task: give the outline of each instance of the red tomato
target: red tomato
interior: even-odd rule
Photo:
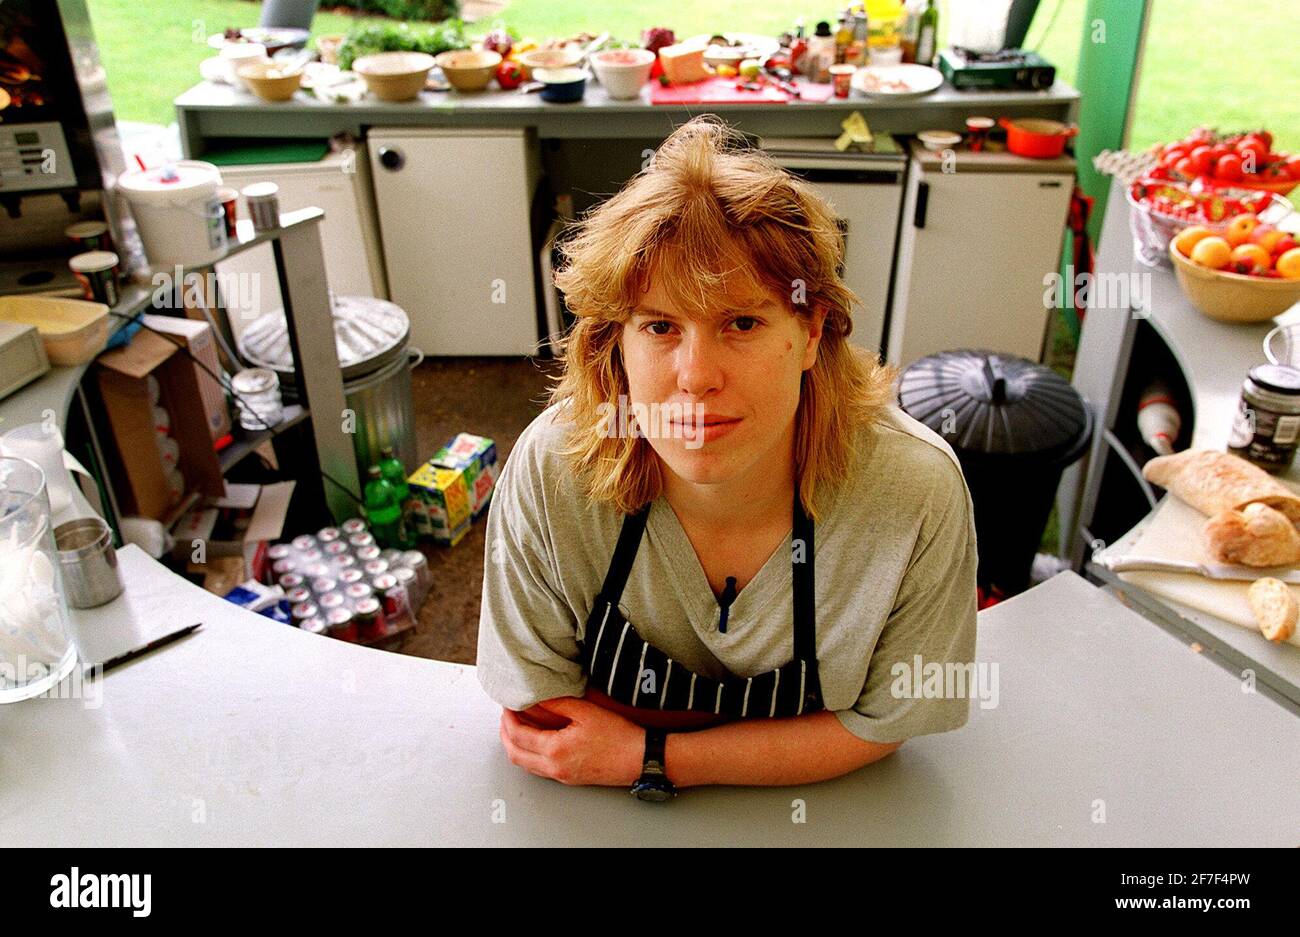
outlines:
[[[1276,242],[1271,253],[1273,257],[1277,257],[1289,250],[1297,247],[1297,242],[1293,236],[1289,235],[1285,235]]]
[[[1180,149],[1185,151],[1189,148],[1183,141],[1166,143],[1161,147],[1159,152],[1162,157],[1169,155],[1172,151]]]
[[[1260,129],[1253,134],[1261,139],[1267,149],[1271,149],[1273,141],[1273,136],[1269,131]]]
[[[1233,152],[1232,147],[1224,143],[1213,144],[1211,148],[1213,158],[1217,160],[1223,156]]]
[[[1267,156],[1271,147],[1271,140],[1267,140],[1260,133],[1256,132],[1247,134],[1236,146],[1238,152],[1244,147],[1260,151],[1262,156]]]
[[[1166,150],[1163,154],[1161,160],[1161,165],[1169,168],[1173,168],[1177,165],[1178,161],[1188,156],[1189,149],[1180,145]]]
[[[1210,175],[1213,163],[1212,148],[1208,146],[1200,145],[1190,151],[1188,158],[1196,175]]]
[[[1288,175],[1290,179],[1300,181],[1300,153],[1286,157],[1285,164]]]
[[[1184,157],[1177,161],[1174,167],[1175,171],[1190,178],[1194,178],[1197,174],[1190,158]]]
[[[1238,182],[1243,179],[1242,158],[1236,154],[1228,154],[1219,159],[1216,164],[1216,178],[1231,182]]]
[[[1236,152],[1242,159],[1244,172],[1261,172],[1269,155],[1258,139],[1247,139],[1237,144]]]
[[[522,68],[518,62],[504,59],[497,67],[495,77],[499,86],[504,90],[512,90],[518,88],[523,79]]]

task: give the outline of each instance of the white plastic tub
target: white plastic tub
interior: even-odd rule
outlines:
[[[218,168],[207,162],[182,159],[170,166],[130,172],[118,177],[118,188],[124,197],[136,222],[149,263],[156,269],[167,269],[177,265],[200,265],[214,262],[226,253],[227,239],[222,206],[217,192],[223,182]],[[174,170],[174,178],[169,177],[168,170]]]

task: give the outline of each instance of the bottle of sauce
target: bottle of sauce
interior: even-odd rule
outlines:
[[[835,38],[831,31],[829,21],[818,21],[815,32],[809,43],[808,53],[809,71],[807,77],[816,83],[828,83],[830,79],[829,67],[835,63]]]
[[[915,58],[917,64],[932,66],[937,52],[938,20],[938,11],[935,4],[935,0],[928,0],[926,8],[922,13],[919,20]]]

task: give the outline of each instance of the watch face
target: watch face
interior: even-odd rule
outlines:
[[[633,786],[632,792],[638,799],[648,802],[666,802],[674,796],[674,792],[656,784],[647,783],[642,781]]]

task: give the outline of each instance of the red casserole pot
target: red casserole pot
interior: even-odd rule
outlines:
[[[1054,158],[1063,155],[1066,139],[1077,135],[1079,127],[1066,125],[1050,119],[1024,118],[1017,120],[1001,118],[998,124],[1007,131],[1007,147],[1009,151],[1018,155],[1034,158]]]

